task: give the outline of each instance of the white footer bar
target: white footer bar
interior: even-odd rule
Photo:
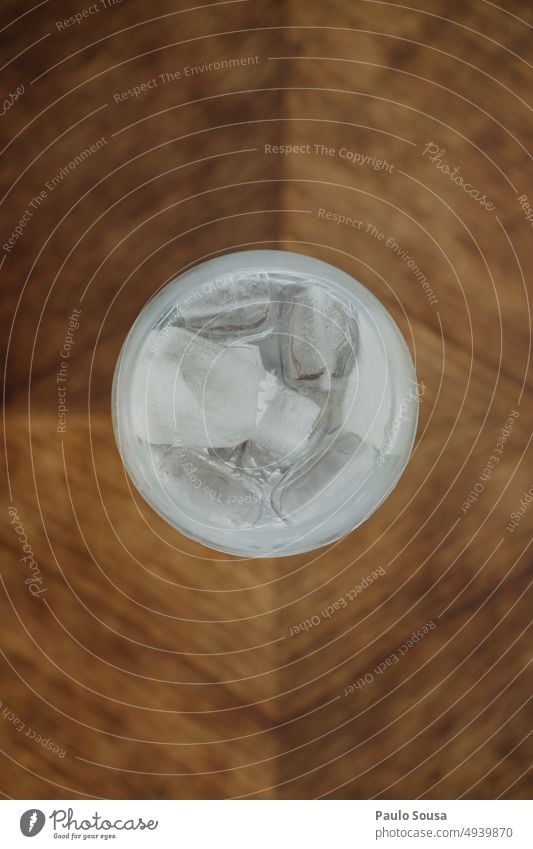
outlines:
[[[428,847],[498,847],[502,849],[529,849],[533,848],[532,804],[526,801],[373,801],[355,800],[325,801],[261,801],[257,800],[213,801],[155,801],[149,800],[85,801],[0,801],[0,823],[1,845],[6,847],[31,846],[35,848],[76,844],[80,845],[130,847],[183,847],[187,849],[241,849],[289,849],[297,846],[306,849],[331,849],[332,845],[365,849],[370,846],[421,849]]]

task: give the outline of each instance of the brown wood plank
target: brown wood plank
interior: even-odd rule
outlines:
[[[186,11],[188,3],[130,1],[68,26],[57,26],[73,12],[57,1],[39,7],[3,31],[3,64],[43,35],[43,40],[2,70],[4,96],[24,85],[24,93],[2,116],[2,245],[39,192],[46,192],[10,251],[0,251],[2,345],[6,366],[6,500],[2,526],[1,792],[15,798],[231,798],[369,798],[527,798],[530,794],[531,508],[512,532],[505,529],[531,484],[530,276],[533,242],[518,196],[533,198],[531,159],[531,11],[526,4],[452,3],[435,0],[411,9],[386,2],[238,2]],[[398,487],[375,515],[346,539],[307,556],[249,561],[214,552],[180,536],[154,514],[125,477],[111,433],[110,390],[115,361],[133,319],[161,285],[198,260],[246,247],[279,247],[321,257],[354,275],[381,299],[403,329],[424,385],[415,453]],[[82,309],[68,368],[67,432],[57,433],[56,372],[72,309]],[[6,509],[15,507],[39,567],[41,595],[33,598],[25,581],[30,573]],[[429,159],[429,143],[445,151],[439,158],[495,205],[488,210]],[[513,410],[519,412],[492,474],[481,478]],[[8,0],[2,5],[2,26],[32,5]],[[283,156],[266,152],[268,144],[299,145],[301,152]],[[436,626],[403,653],[408,637],[430,621]],[[324,217],[329,210],[361,223],[350,227]],[[431,304],[413,266],[425,275],[437,301]],[[239,68],[215,65],[234,56],[246,60]],[[462,510],[472,489],[483,480],[483,490]],[[330,607],[361,587],[347,607]],[[308,620],[313,625],[291,637],[291,627]],[[36,742],[36,735],[58,747],[56,752]],[[99,138],[102,145],[75,162]]]

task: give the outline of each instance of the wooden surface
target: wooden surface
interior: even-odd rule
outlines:
[[[531,506],[512,530],[505,530],[531,484],[528,284],[531,278],[533,234],[518,198],[525,194],[533,206],[531,79],[533,9],[527,4],[432,0],[412,8],[371,0],[229,2],[189,12],[181,0],[151,4],[130,0],[58,29],[57,23],[75,12],[68,2],[2,4],[3,95],[26,89],[2,117],[2,241],[4,245],[36,194],[47,191],[9,253],[1,249],[3,349],[6,356],[6,497],[2,524],[1,791],[6,797],[255,798],[525,798],[531,791],[531,633]],[[424,390],[415,453],[396,491],[362,528],[328,549],[288,559],[248,561],[218,554],[179,536],[150,510],[124,476],[109,422],[113,367],[127,330],[149,296],[181,270],[208,256],[258,246],[292,249],[330,261],[358,278],[386,304],[407,337]],[[68,317],[81,309],[68,361],[66,432],[58,433],[57,382]],[[378,568],[383,574],[332,615],[321,614]],[[19,520],[33,555],[40,594],[31,596],[29,561],[14,528]],[[248,64],[187,75],[185,67],[243,57]],[[264,144],[309,145],[309,153],[266,154]],[[403,654],[400,648],[413,633],[431,621],[436,626]],[[320,208],[359,220],[360,228],[325,220]],[[501,453],[494,453],[511,412],[519,413]],[[489,209],[452,179],[455,170],[490,205]],[[291,637],[290,627],[314,617],[320,623]],[[425,275],[437,301],[430,303],[414,265]],[[436,144],[445,173],[423,150]],[[155,79],[139,96],[115,96]],[[75,157],[103,137],[99,147],[76,163]],[[477,486],[468,511],[461,507]],[[63,173],[51,191],[45,184]]]

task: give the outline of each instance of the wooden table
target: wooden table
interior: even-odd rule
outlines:
[[[527,291],[533,257],[531,138],[531,6],[514,0],[508,3],[432,1],[413,7],[374,0],[218,2],[189,12],[183,0],[148,5],[140,0],[96,5],[77,21],[70,3],[5,0],[3,5],[2,244],[0,267],[6,372],[5,460],[8,484],[2,530],[1,793],[13,798],[370,798],[525,798],[531,791],[531,638],[531,455],[530,310]],[[416,449],[400,484],[380,510],[350,537],[310,555],[250,561],[218,554],[178,535],[153,513],[127,480],[115,446],[110,419],[110,388],[117,355],[134,318],[157,289],[192,263],[233,250],[260,246],[294,250],[330,261],[361,280],[389,308],[409,343],[423,389]],[[352,602],[328,615],[329,607],[356,588]],[[310,619],[318,623],[290,637],[292,626]],[[425,625],[427,632],[403,652],[407,640]]]

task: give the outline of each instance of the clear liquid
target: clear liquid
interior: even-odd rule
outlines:
[[[406,462],[416,423],[416,405],[410,385],[415,377],[402,339],[382,307],[367,293],[360,298],[319,276],[279,270],[249,270],[219,275],[185,292],[176,287],[176,298],[169,298],[135,352],[134,365],[126,372],[127,391],[117,379],[116,401],[127,446],[121,453],[135,458],[134,479],[149,501],[179,529],[215,547],[238,553],[283,553],[327,543],[366,518],[392,489]]]

